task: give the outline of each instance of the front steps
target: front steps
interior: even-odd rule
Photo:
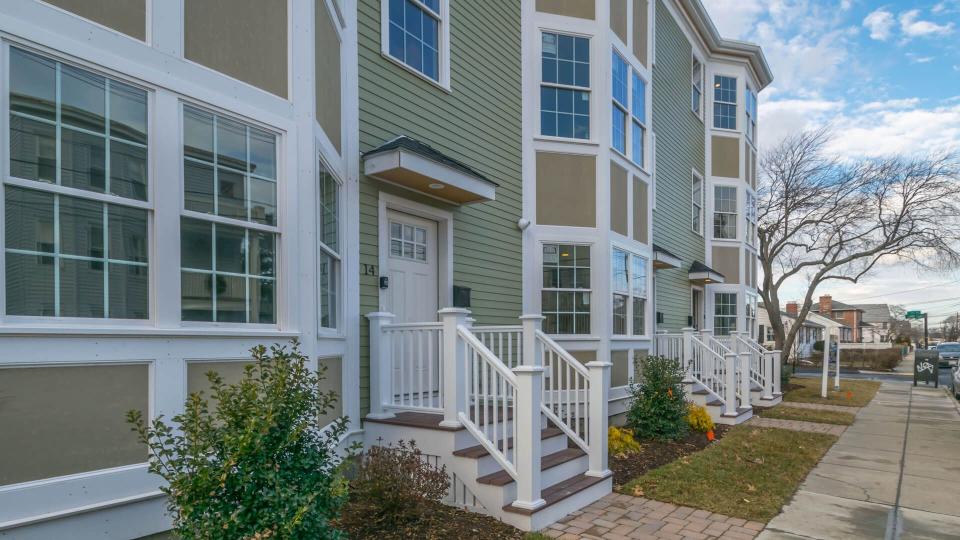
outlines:
[[[493,516],[520,529],[529,531],[538,530],[612,492],[612,475],[600,478],[587,475],[589,462],[587,454],[571,443],[564,433],[541,418],[541,497],[546,503],[535,510],[515,506],[517,484],[467,429],[440,426],[442,414],[425,412],[397,412],[394,417],[385,419],[367,418],[365,422],[366,445],[387,445],[402,440],[413,440],[426,456],[445,466],[456,482],[455,491],[470,492],[467,496],[457,496],[448,503]],[[507,448],[512,448],[513,442],[511,438],[507,443]]]
[[[690,401],[705,407],[715,423],[725,425],[737,425],[747,421],[753,416],[753,411],[751,407],[732,409],[728,410],[724,403],[712,395],[701,385],[692,381],[683,381],[684,389]]]

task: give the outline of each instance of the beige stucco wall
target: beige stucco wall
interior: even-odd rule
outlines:
[[[634,239],[645,244],[649,242],[649,231],[648,208],[649,201],[648,196],[648,188],[646,182],[637,178],[634,180],[633,203],[633,231]]]
[[[146,36],[146,0],[43,0],[48,3],[138,39],[145,40]]]
[[[629,202],[628,189],[629,176],[627,171],[615,163],[611,162],[610,167],[610,226],[611,230],[625,236],[629,235],[628,216],[628,206]]]
[[[318,364],[327,368],[321,383],[321,390],[325,392],[333,390],[337,395],[337,400],[331,409],[327,414],[320,418],[320,424],[325,425],[337,418],[343,415],[342,368],[342,360],[339,356],[338,357],[322,358],[318,360]]]
[[[315,26],[316,30],[315,65],[316,115],[319,123],[337,150],[341,151],[341,82],[340,41],[335,27],[325,3],[315,2]]]
[[[641,62],[645,66],[649,67],[648,58],[648,0],[634,0],[633,9],[633,46],[634,54]]]
[[[287,0],[184,0],[184,53],[186,58],[284,98],[288,95],[288,63]]]
[[[595,9],[594,0],[536,0],[536,7],[537,11],[573,17],[588,19],[595,19]]]
[[[626,386],[629,382],[630,378],[629,365],[629,351],[624,350],[622,351],[611,351],[611,362],[613,365],[611,368],[611,387],[615,387]]]
[[[712,251],[712,260],[711,267],[722,274],[725,278],[725,283],[730,284],[740,284],[739,277],[740,254],[738,248],[734,247],[713,246]]]
[[[750,182],[751,186],[755,189],[757,188],[758,174],[757,152],[752,150],[750,153],[751,169]]]
[[[536,157],[537,173],[537,223],[543,225],[559,225],[589,227],[596,227],[596,157],[592,156],[539,152]]]
[[[712,138],[712,163],[711,170],[713,175],[717,176],[733,178],[738,178],[740,174],[739,151],[739,138],[727,137],[714,135]]]
[[[127,410],[138,410],[147,416],[149,393],[149,366],[145,364],[128,365],[74,366],[0,368],[0,485],[15,483],[145,462],[147,458],[147,448],[137,441],[126,420]]]
[[[757,288],[757,267],[756,258],[749,250],[744,250],[744,272],[747,277],[747,285],[754,288]]]
[[[628,17],[627,0],[609,0],[610,20],[610,27],[623,43],[627,43],[628,27]]]

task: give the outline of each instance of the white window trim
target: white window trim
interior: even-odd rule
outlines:
[[[723,184],[713,184],[711,187],[712,191],[713,211],[711,218],[712,237],[714,240],[729,241],[733,241],[739,239],[740,227],[738,222],[740,206],[739,201],[739,191],[736,186]],[[717,206],[717,201],[716,192],[717,188],[722,188],[733,189],[735,193],[734,199],[737,206],[735,212],[718,211]],[[732,222],[735,228],[734,236],[730,238],[726,238],[718,236],[715,221],[716,214],[733,215]]]
[[[317,167],[315,183],[317,191],[315,199],[316,209],[316,241],[317,255],[315,259],[316,269],[316,287],[315,296],[317,300],[317,329],[319,337],[341,337],[345,335],[344,325],[343,272],[344,262],[342,254],[344,243],[344,213],[346,209],[344,198],[344,183],[334,168],[330,165],[318,149],[317,154]],[[337,239],[341,254],[332,249],[324,243],[319,233],[322,214],[320,207],[320,170],[322,166],[337,184]],[[322,292],[320,288],[320,256],[321,252],[325,253],[336,261],[336,269],[334,273],[334,288],[337,301],[334,314],[336,322],[336,327],[327,327],[321,326],[320,308],[322,304],[320,300]]]
[[[574,30],[545,27],[538,27],[536,37],[536,83],[534,116],[535,120],[535,140],[595,146],[599,145],[597,137],[595,117],[597,112],[593,89],[596,77],[593,68],[596,62],[596,48],[592,35],[580,33]],[[590,44],[590,86],[584,87],[545,82],[543,80],[542,60],[543,54],[543,37],[544,33],[561,34],[578,38],[586,38]],[[545,85],[554,88],[588,92],[590,98],[588,127],[589,137],[584,139],[580,138],[545,135],[542,134],[541,114],[542,110],[541,89]]]
[[[712,292],[711,305],[712,310],[711,319],[712,328],[715,333],[717,332],[717,319],[721,317],[727,319],[733,318],[734,326],[731,331],[731,332],[739,330],[740,307],[740,296],[736,291],[720,290],[716,290]],[[734,299],[733,303],[734,311],[734,315],[717,315],[717,296],[721,294],[728,295],[732,295]]]
[[[613,138],[612,128],[614,124],[611,111],[611,142],[610,147],[613,152],[622,156],[628,160],[632,161],[629,156],[632,145],[632,114],[631,110],[632,92],[632,69],[631,65],[624,54],[615,47],[612,48],[610,77],[611,87],[611,104],[618,109],[624,114],[623,131],[623,139],[624,147],[623,152],[616,148]],[[624,81],[626,85],[626,103],[620,103],[614,95],[613,88],[613,59],[612,55],[616,55],[623,63],[626,67],[626,80]]]
[[[702,123],[704,120],[705,98],[704,90],[705,84],[705,64],[695,53],[691,53],[690,82],[690,87],[691,96],[690,105],[691,111]],[[693,94],[695,87],[693,79],[694,74],[692,69],[698,64],[699,66],[699,80],[700,86],[699,91],[700,93],[698,101],[698,110],[693,110]]]
[[[704,177],[696,170],[692,168],[691,195],[691,228],[696,234],[702,237],[704,236],[705,220],[705,202],[706,186]],[[698,180],[700,187],[700,196],[698,201],[694,201],[693,196],[693,186]],[[693,227],[693,218],[698,217],[699,228]]]
[[[751,146],[755,146],[757,135],[757,120],[751,112],[751,101],[754,107],[758,109],[757,97],[757,93],[752,90],[751,86],[748,83],[745,87],[745,94],[744,98],[745,104],[744,109],[746,118],[745,121],[745,135],[747,140]],[[746,180],[749,182],[749,178]]]
[[[541,313],[543,312],[542,295],[543,291],[586,293],[590,294],[590,305],[588,313],[590,324],[590,331],[585,333],[560,334],[556,333],[550,335],[565,339],[592,339],[596,332],[596,327],[593,315],[596,304],[594,296],[594,287],[595,279],[594,270],[598,268],[595,257],[594,246],[590,242],[549,239],[541,239],[537,244],[538,279],[537,302],[540,306]],[[543,281],[543,269],[545,265],[543,258],[543,249],[544,245],[569,245],[589,248],[590,254],[590,288],[570,288],[546,287]]]
[[[650,258],[630,250],[618,244],[612,244],[610,255],[610,303],[609,315],[610,319],[610,333],[613,338],[622,339],[626,338],[637,339],[644,339],[649,337],[651,303],[650,298],[650,275],[652,268]],[[613,276],[614,268],[612,262],[614,253],[618,251],[627,255],[627,292],[619,290],[613,288],[614,281]],[[613,316],[613,295],[627,296],[627,304],[625,333],[620,334],[614,333]],[[645,283],[644,287],[647,294],[641,296],[633,294],[633,263],[634,259],[640,259],[644,261],[646,269]],[[643,316],[644,328],[641,333],[635,333],[633,328],[634,316],[634,299],[643,299],[645,303]]]
[[[438,65],[439,80],[435,80],[421,72],[407,65],[404,61],[393,56],[389,51],[389,6],[390,0],[380,0],[381,26],[380,38],[381,46],[381,54],[384,58],[408,72],[448,93],[452,92],[450,82],[450,44],[449,25],[450,13],[449,0],[440,0],[440,12],[438,36],[438,50],[439,54]],[[421,8],[430,11],[420,0],[411,0]]]

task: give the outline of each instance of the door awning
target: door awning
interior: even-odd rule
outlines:
[[[667,250],[653,243],[653,269],[666,269],[679,268],[682,264],[682,260],[678,257]]]
[[[699,261],[695,261],[691,266],[689,272],[689,280],[694,283],[702,285],[709,284],[725,283],[725,277],[720,273]]]
[[[363,154],[364,174],[383,181],[399,185],[457,205],[491,201],[495,199],[495,191],[498,185],[465,164],[434,149],[430,146],[407,136],[401,136]]]

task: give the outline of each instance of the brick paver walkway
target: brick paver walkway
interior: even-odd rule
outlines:
[[[860,407],[834,405],[811,403],[787,402],[782,402],[779,406],[784,407],[799,408],[804,409],[819,410],[850,413],[851,414],[856,414],[860,411]]]
[[[839,436],[843,434],[847,426],[792,420],[786,420],[754,416],[746,424],[757,427],[776,428],[815,433],[824,433]]]
[[[622,540],[637,539],[705,540],[710,539],[737,540],[749,540],[755,538],[764,527],[763,523],[749,521],[695,509],[628,495],[614,493],[566,517],[541,532],[547,536],[563,540],[596,539]]]

